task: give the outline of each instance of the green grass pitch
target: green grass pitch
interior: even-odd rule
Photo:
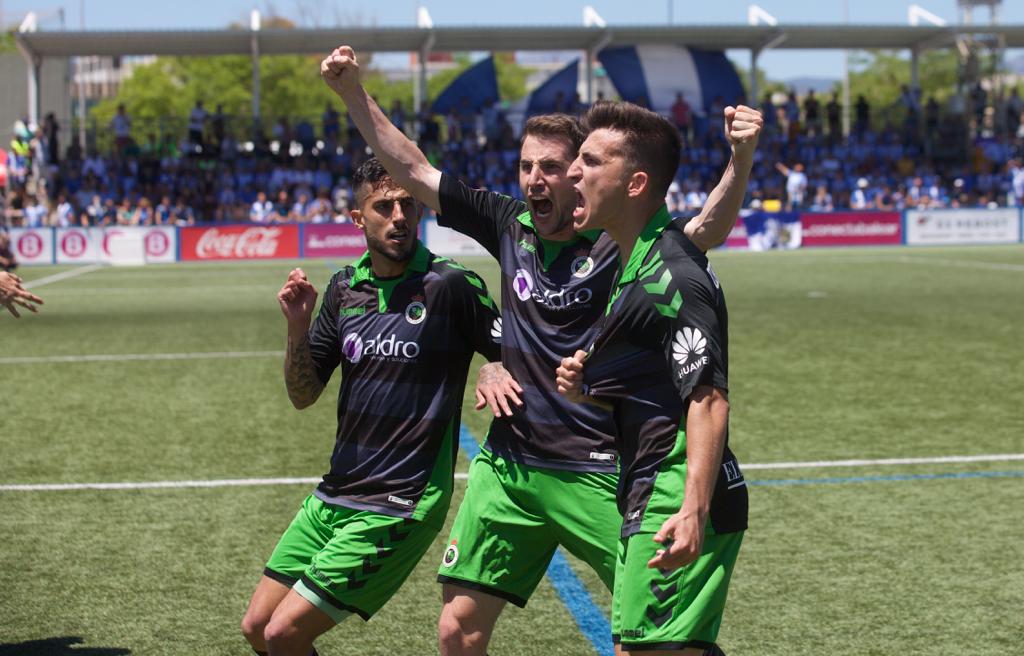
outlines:
[[[731,321],[731,442],[742,464],[1024,453],[1024,246],[926,249],[811,250],[786,253],[714,253],[711,259],[726,290]],[[300,413],[288,404],[276,355],[215,359],[18,363],[25,356],[283,351],[284,325],[274,295],[294,262],[268,263],[155,265],[143,268],[106,268],[37,287],[46,304],[38,315],[0,318],[0,361],[4,380],[0,421],[0,484],[156,481],[319,476],[326,469],[334,430],[336,378],[315,407]],[[747,470],[751,483],[794,482],[751,486],[751,523],[736,571],[720,640],[727,653],[767,655],[1018,653],[1024,633],[1024,461],[1002,461]],[[237,627],[267,556],[311,485],[136,490],[0,491],[0,654],[245,654],[250,653]],[[317,642],[322,654],[435,654],[440,587],[433,581],[447,529],[401,591],[371,623],[350,619]],[[489,653],[497,655],[593,654],[547,580],[524,611],[510,607],[501,620]],[[606,613],[611,601],[593,574],[573,560],[576,572]],[[339,263],[306,260],[302,265],[320,290]],[[463,420],[478,439],[486,433],[487,415],[473,411],[469,387]],[[497,267],[486,259],[465,260],[496,290]],[[47,266],[22,271],[28,281],[69,269]],[[464,481],[457,481],[455,505],[464,491]],[[933,474],[970,476],[909,479]]]

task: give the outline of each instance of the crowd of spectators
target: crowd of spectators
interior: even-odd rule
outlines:
[[[8,152],[0,151],[0,185],[6,186],[2,217],[7,225],[188,225],[198,222],[345,222],[351,205],[349,175],[367,155],[366,143],[334,107],[328,105],[317,119],[280,118],[265,133],[225,114],[220,106],[211,115],[199,101],[192,110],[180,137],[139,129],[121,106],[107,127],[108,138],[84,153],[75,141],[62,152],[59,142],[60,129],[52,113],[36,129],[19,122]],[[993,97],[978,86],[965,103],[958,95],[943,108],[931,98],[925,103],[904,87],[896,107],[873,109],[863,96],[852,105],[850,135],[842,137],[842,109],[836,93],[824,102],[815,93],[766,96],[760,105],[767,119],[750,182],[748,202],[778,200],[787,209],[884,209],[1006,206],[1024,203],[1024,105],[1015,88],[1006,97]],[[520,196],[515,170],[519,144],[513,123],[498,103],[475,112],[465,105],[444,116],[433,115],[425,105],[414,114],[396,103],[388,109],[391,120],[419,143],[436,167],[459,176],[472,185]],[[721,131],[722,100],[717,98],[703,112],[692,108],[681,93],[669,112],[685,142],[677,176],[666,198],[671,211],[682,212],[700,208],[726,165],[728,153]],[[581,111],[580,103],[569,102],[565,109]]]

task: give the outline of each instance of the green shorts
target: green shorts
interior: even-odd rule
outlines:
[[[404,582],[441,529],[448,504],[439,502],[424,521],[393,517],[374,512],[328,504],[310,494],[280,539],[265,567],[264,575],[289,586],[338,623],[350,613],[367,620],[382,607]]]
[[[729,584],[744,532],[706,535],[701,556],[694,562],[680,569],[668,572],[647,567],[647,563],[661,546],[653,540],[653,533],[641,532],[621,540],[613,595],[612,624],[613,639],[627,651],[684,649],[688,647],[709,648],[715,643],[723,615]]]
[[[615,501],[617,474],[577,472],[542,468],[515,463],[483,449],[470,466],[467,491],[457,514],[438,575],[438,581],[481,591],[507,600],[519,606],[524,606],[544,575],[556,548],[560,545],[592,567],[607,587],[612,590],[621,521]]]

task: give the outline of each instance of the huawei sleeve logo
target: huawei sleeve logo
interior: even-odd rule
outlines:
[[[705,353],[707,346],[707,340],[697,328],[692,329],[687,327],[680,331],[677,331],[672,345],[673,357],[677,364],[676,371],[677,376],[681,379],[685,376],[698,370],[708,363],[709,358]]]

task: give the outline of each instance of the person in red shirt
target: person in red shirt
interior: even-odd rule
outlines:
[[[692,121],[692,113],[691,108],[683,96],[682,92],[677,92],[675,101],[671,108],[671,112],[675,126],[679,131],[684,143],[688,145],[691,141]]]

